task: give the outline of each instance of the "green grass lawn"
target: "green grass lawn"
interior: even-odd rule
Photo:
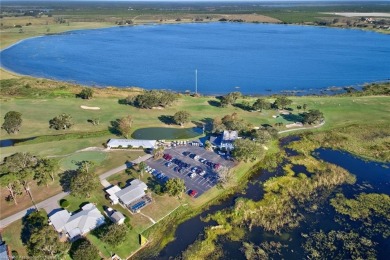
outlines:
[[[133,230],[130,230],[126,236],[126,237],[125,241],[121,244],[116,246],[111,246],[97,238],[95,235],[91,234],[91,233],[87,235],[88,240],[90,240],[99,250],[103,255],[107,258],[111,256],[111,254],[115,254],[119,255],[122,259],[126,259],[129,256],[140,247],[139,238],[139,234]],[[123,225],[123,228],[127,228],[127,227]]]
[[[10,246],[10,250],[14,250],[17,251],[20,257],[27,257],[27,251],[23,244],[22,243],[21,236],[22,224],[22,220],[18,220],[11,224],[1,231],[1,235],[3,240]]]
[[[152,126],[179,127],[166,125],[157,118],[162,115],[171,115],[180,110],[185,110],[191,113],[191,120],[196,121],[208,120],[236,112],[240,117],[256,126],[263,124],[273,124],[277,122],[290,122],[280,117],[275,119],[271,116],[278,113],[274,110],[269,110],[262,112],[249,112],[233,106],[222,108],[210,105],[208,101],[217,101],[212,97],[202,97],[198,98],[183,96],[172,106],[163,110],[147,109],[138,109],[131,106],[118,104],[118,100],[114,98],[97,98],[89,101],[73,98],[23,99],[12,99],[3,103],[0,115],[0,125],[3,121],[4,114],[12,109],[23,114],[23,125],[19,134],[13,137],[22,138],[40,135],[48,135],[99,131],[108,129],[111,121],[131,114],[134,120],[133,129]],[[389,97],[292,97],[293,103],[291,107],[296,109],[296,105],[308,104],[308,109],[319,109],[324,112],[329,127],[333,128],[352,123],[368,123],[366,119],[375,120],[384,120],[389,118],[390,101]],[[47,121],[66,110],[73,118],[75,125],[67,131],[50,129]],[[101,123],[96,127],[86,121],[94,117],[99,117]],[[81,109],[80,105],[97,106],[102,110],[94,111]],[[3,131],[0,138],[5,139],[11,137]],[[255,98],[244,100],[253,103]]]
[[[81,152],[75,153],[64,158],[60,161],[61,168],[64,170],[75,170],[79,168],[78,163],[82,162],[83,161],[92,161],[97,165],[99,165],[108,157],[107,152],[89,151],[85,151],[87,152]]]

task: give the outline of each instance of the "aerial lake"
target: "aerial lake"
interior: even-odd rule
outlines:
[[[149,89],[165,89],[183,92],[187,90],[195,92],[195,70],[198,70],[198,91],[205,94],[221,94],[233,91],[239,91],[246,94],[269,94],[289,90],[304,93],[315,93],[324,88],[363,84],[367,82],[386,80],[390,78],[390,36],[367,31],[305,26],[266,24],[230,23],[197,24],[146,25],[77,31],[28,39],[1,51],[1,66],[17,73],[95,86],[116,86],[120,87],[137,86]]]

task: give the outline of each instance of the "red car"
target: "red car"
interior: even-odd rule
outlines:
[[[190,190],[188,194],[189,196],[194,197],[199,193],[195,190]]]

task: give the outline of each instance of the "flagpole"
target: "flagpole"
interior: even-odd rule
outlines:
[[[198,83],[197,74],[197,68],[195,71],[195,93],[197,94]]]

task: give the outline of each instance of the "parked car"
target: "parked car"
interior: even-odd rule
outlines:
[[[170,162],[169,162],[165,163],[166,168],[167,167],[169,167],[173,164]]]
[[[195,154],[190,154],[189,157],[193,159],[198,155]]]
[[[182,153],[184,156],[187,156],[191,154],[191,152],[187,151],[186,151]]]
[[[196,177],[196,174],[194,173],[190,173],[189,176],[192,180],[194,177]]]
[[[195,190],[190,190],[188,193],[189,196],[194,197],[199,193]]]
[[[216,170],[218,170],[221,166],[221,164],[217,164],[219,163],[215,164],[214,164],[213,168]]]

